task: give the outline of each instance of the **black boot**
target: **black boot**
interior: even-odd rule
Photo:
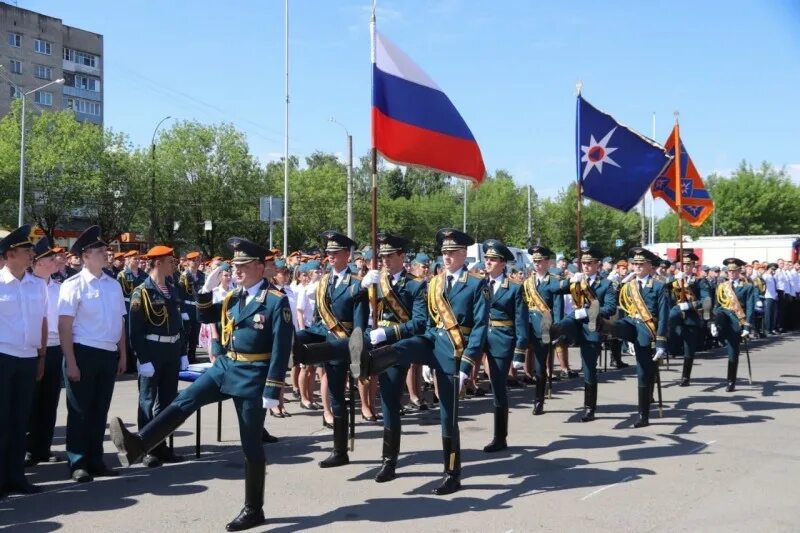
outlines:
[[[396,476],[395,472],[399,450],[401,432],[399,429],[395,430],[384,427],[382,461],[382,465],[375,478],[376,482],[381,483],[393,480]]]
[[[226,525],[226,531],[239,531],[249,529],[263,524],[265,520],[263,509],[265,477],[265,463],[261,463],[257,465],[252,465],[246,461],[245,464],[245,505],[236,518]]]
[[[307,344],[295,343],[293,348],[294,362],[314,366],[334,359],[336,356],[329,343],[323,342],[321,343]]]
[[[651,395],[651,390],[650,386],[639,386],[638,391],[639,419],[633,426],[637,428],[645,427],[649,425],[649,415]]]
[[[582,423],[592,421],[595,419],[595,415],[597,399],[597,391],[598,385],[597,383],[591,384],[584,383],[584,401],[585,411],[581,418]]]
[[[342,466],[349,463],[349,458],[347,446],[347,440],[348,420],[346,416],[334,417],[333,427],[334,431],[334,448],[330,455],[325,459],[319,462],[320,468],[326,468]]]
[[[546,376],[542,375],[537,377],[535,387],[535,394],[533,411],[533,415],[540,415],[544,412],[543,407],[544,409],[545,392],[547,383]]]
[[[622,341],[616,339],[610,340],[611,346],[611,355],[612,363],[616,369],[623,369],[628,367],[629,365],[622,361],[622,357],[621,353],[622,349]]]
[[[727,384],[726,391],[731,392],[735,391],[735,385],[737,377],[738,364],[738,360],[734,361],[728,360],[727,375]]]
[[[270,434],[266,428],[262,428],[262,439],[261,439],[263,443],[277,443],[279,439],[276,437]]]
[[[442,437],[442,443],[444,455],[445,476],[443,482],[436,488],[432,491],[436,495],[445,495],[453,493],[461,489],[460,478],[461,467],[460,460],[460,446],[458,438]]]
[[[494,438],[488,445],[484,447],[483,451],[489,453],[505,450],[508,446],[506,441],[508,425],[508,408],[495,407],[494,414]]]
[[[689,386],[690,382],[690,378],[693,365],[693,358],[688,357],[684,356],[681,380],[679,386],[684,387]]]
[[[118,451],[119,460],[123,466],[129,466],[141,460],[144,455],[155,448],[184,422],[189,415],[171,403],[151,421],[143,427],[137,435],[129,432],[120,418],[114,417],[110,423],[110,433],[111,439]]]

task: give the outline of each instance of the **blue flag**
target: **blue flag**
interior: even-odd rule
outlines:
[[[608,206],[625,212],[630,211],[641,199],[654,181],[671,161],[663,147],[654,141],[637,133],[615,121],[613,117],[598,110],[579,95],[577,105],[576,142],[578,181],[582,186],[583,195]]]

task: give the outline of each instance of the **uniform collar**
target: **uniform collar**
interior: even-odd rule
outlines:
[[[84,280],[88,283],[92,283],[96,281],[100,281],[107,274],[101,270],[100,276],[96,277],[86,268],[82,268],[79,274],[82,278]]]
[[[24,272],[22,279],[17,279],[10,271],[6,265],[0,271],[0,281],[5,283],[9,283],[13,281],[17,281],[22,284],[31,282],[36,279],[38,279],[27,271]]]
[[[494,281],[498,286],[502,284],[504,280],[505,276],[502,272],[498,277],[494,278],[493,279],[490,275],[490,281]]]
[[[464,271],[463,265],[460,269],[453,273],[450,273],[450,272],[446,270],[444,271],[445,277],[452,276],[454,281],[457,281],[462,275]]]
[[[262,287],[265,282],[263,279],[262,281],[258,282],[249,288],[243,290],[246,292],[248,296],[255,296],[258,294]]]

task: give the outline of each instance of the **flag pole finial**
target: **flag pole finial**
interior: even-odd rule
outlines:
[[[675,120],[676,125],[679,121],[679,111],[675,110],[673,113]]]
[[[576,87],[577,95],[580,96],[582,91],[583,83],[580,79],[576,82]]]

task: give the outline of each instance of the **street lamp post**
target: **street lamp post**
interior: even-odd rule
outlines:
[[[347,136],[348,154],[346,193],[346,204],[347,226],[347,236],[352,239],[354,238],[353,207],[353,181],[352,174],[353,162],[352,137],[347,128],[333,117],[331,117],[330,122],[337,124],[343,128]]]
[[[167,120],[171,118],[171,116],[166,116],[159,122],[154,130],[151,142],[151,159],[152,163],[151,167],[151,195],[150,218],[150,228],[148,238],[149,248],[153,248],[155,239],[156,215],[155,190],[156,166],[156,152],[155,137],[161,125]]]
[[[63,84],[65,79],[61,78],[27,92],[21,94],[22,103],[21,112],[21,130],[20,149],[19,192],[18,219],[18,226],[24,225],[24,195],[25,187],[24,183],[25,177],[24,173],[25,167],[25,126],[26,116],[25,109],[27,96],[38,91],[55,84]]]

